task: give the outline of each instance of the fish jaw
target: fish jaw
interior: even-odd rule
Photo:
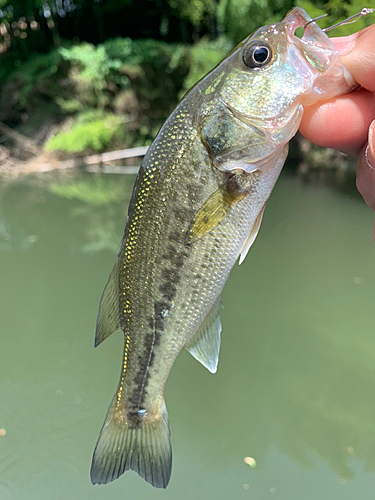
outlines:
[[[350,92],[358,86],[350,73],[341,60],[338,52],[332,42],[326,34],[315,22],[311,22],[311,17],[299,6],[290,11],[283,21],[287,42],[286,60],[293,67],[296,72],[304,78],[308,85],[307,91],[301,95],[301,102],[304,106],[313,104],[318,101]],[[296,28],[304,28],[302,39],[295,36]]]

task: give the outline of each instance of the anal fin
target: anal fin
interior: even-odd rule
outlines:
[[[222,329],[220,317],[220,309],[223,305],[220,297],[215,303],[200,327],[188,344],[185,347],[196,359],[212,373],[216,373],[217,369],[220,346],[220,334]]]
[[[101,298],[99,307],[99,311],[96,325],[95,344],[96,348],[99,344],[113,333],[121,329],[119,314],[119,292],[120,294],[118,277],[119,265],[119,260],[113,267]]]

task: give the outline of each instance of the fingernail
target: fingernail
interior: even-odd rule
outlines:
[[[373,168],[375,168],[375,119],[371,124],[369,128],[368,141],[368,155],[371,165],[372,163]]]
[[[367,165],[371,170],[375,170],[375,119],[370,125],[369,129],[368,138],[368,143],[365,149],[364,156]]]

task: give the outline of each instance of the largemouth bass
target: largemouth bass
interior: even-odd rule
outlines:
[[[171,450],[169,424],[164,398],[164,388],[168,375],[179,352],[185,348],[213,374],[217,369],[221,332],[220,313],[222,289],[236,260],[243,261],[258,232],[265,206],[287,156],[288,143],[299,127],[304,106],[352,90],[355,84],[326,34],[310,18],[302,8],[294,8],[282,22],[261,28],[242,42],[212,71],[189,92],[165,123],[143,160],[132,195],[124,235],[118,257],[101,298],[95,341],[96,346],[117,330],[122,330],[125,338],[121,377],[116,393],[111,403],[93,455],[91,479],[94,484],[107,483],[131,468],[155,487],[167,487],[171,473]],[[295,29],[305,27],[302,39],[295,36]]]

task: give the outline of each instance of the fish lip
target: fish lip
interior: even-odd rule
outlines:
[[[288,59],[292,64],[296,72],[303,75],[306,80],[310,88],[309,97],[305,96],[306,104],[311,104],[323,98],[327,98],[353,91],[357,86],[352,76],[339,57],[339,53],[330,39],[317,23],[311,22],[311,18],[301,7],[296,7],[289,12],[283,21],[285,28],[285,32],[288,44]],[[304,33],[301,39],[295,35],[296,28],[304,28]]]
[[[283,21],[287,45],[286,55],[288,62],[294,69],[296,73],[304,80],[306,85],[305,89],[310,95],[315,86],[315,81],[333,67],[339,57],[337,52],[333,44],[328,37],[316,23],[311,21],[311,17],[300,7],[296,7],[289,12]],[[304,32],[301,38],[296,36],[295,31],[299,28],[303,28]]]
[[[293,34],[297,28],[303,27],[312,20],[305,10],[299,7],[295,7],[287,14],[283,21],[287,30]],[[314,24],[322,31],[316,23],[310,23]]]
[[[338,53],[334,45],[330,39],[317,23],[313,22],[311,17],[300,7],[296,7],[290,11],[283,21],[288,42],[299,49],[303,55],[311,51],[321,51],[318,55],[322,58],[328,58],[328,60],[324,61],[325,65],[332,64],[338,56]],[[295,31],[299,28],[303,28],[304,30],[303,36],[300,38],[295,35]]]

